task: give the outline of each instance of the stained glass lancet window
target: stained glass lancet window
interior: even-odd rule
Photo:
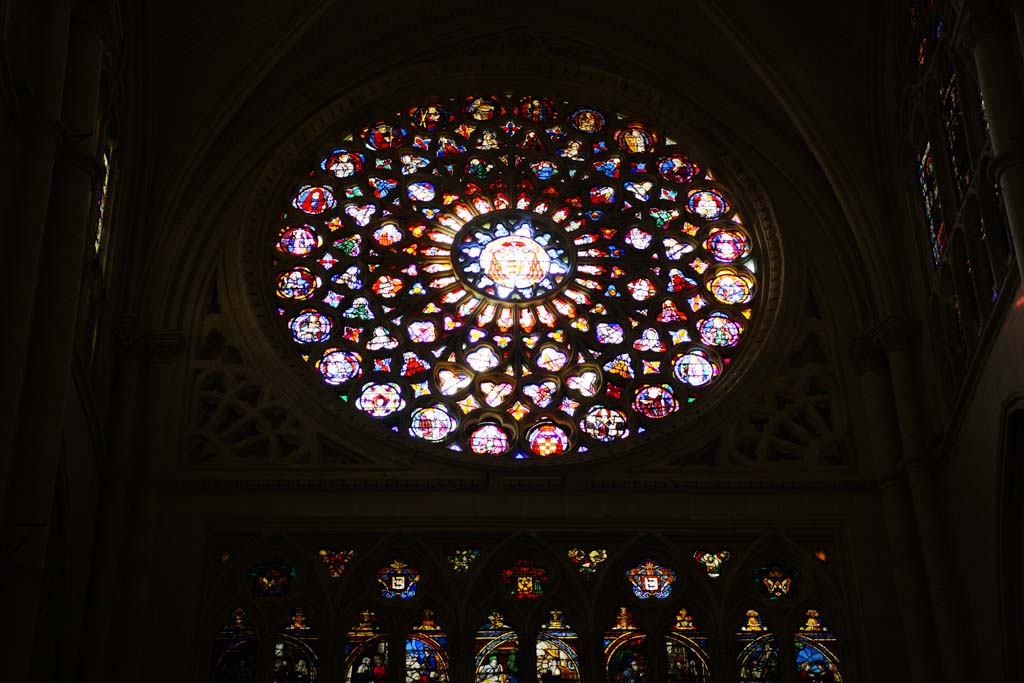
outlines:
[[[766,629],[758,612],[754,610],[747,610],[745,617],[745,622],[737,634],[740,650],[737,660],[738,676],[740,683],[779,683],[778,649],[773,634]]]
[[[608,683],[641,683],[649,680],[649,673],[646,634],[635,625],[632,613],[625,607],[620,607],[616,616],[614,626],[604,634],[604,647],[605,667]]]
[[[486,624],[477,632],[475,640],[475,683],[506,683],[519,679],[519,664],[518,637],[515,630],[505,623],[502,613],[493,609],[488,615]]]
[[[407,683],[446,683],[449,679],[449,662],[446,633],[436,624],[434,612],[425,608],[420,614],[420,623],[414,627],[406,641],[405,679]]]
[[[362,683],[366,681],[386,681],[388,677],[388,642],[386,634],[376,625],[376,615],[371,609],[360,612],[358,625],[347,633],[344,664],[345,676],[345,683]]]
[[[312,683],[317,680],[318,668],[318,659],[316,650],[318,639],[317,634],[307,622],[306,617],[302,608],[296,608],[288,625],[278,633],[274,646],[273,677],[274,683]]]
[[[236,608],[232,612],[230,621],[218,632],[215,638],[211,674],[211,683],[255,683],[256,679],[257,640],[244,609]]]
[[[939,192],[935,169],[935,161],[931,143],[928,141],[918,159],[919,181],[925,217],[929,232],[933,259],[936,266],[941,262],[947,239],[945,223],[939,197]]]
[[[562,611],[552,610],[549,615],[549,620],[543,624],[537,636],[536,659],[537,680],[541,683],[578,683],[580,679],[580,670],[578,637],[568,624],[562,621]]]
[[[912,0],[908,3],[907,12],[909,30],[906,38],[908,45],[906,49],[910,60],[919,66],[923,66],[934,51],[942,35],[942,8],[945,3],[940,0]]]
[[[970,185],[973,172],[969,151],[960,90],[956,75],[954,72],[950,77],[942,93],[942,113],[947,149],[949,156],[953,178],[961,201],[965,197]]]
[[[699,631],[686,609],[681,609],[676,616],[675,623],[667,635],[665,643],[666,647],[668,683],[706,683],[710,682],[709,661],[707,650],[707,637]]]
[[[355,127],[322,153],[318,163],[293,186],[271,240],[271,276],[280,324],[313,374],[358,411],[412,438],[456,451],[513,458],[556,457],[578,453],[652,429],[711,389],[738,349],[757,314],[759,247],[739,208],[740,198],[669,133],[631,117],[541,97],[475,95],[445,102],[428,102]]]
[[[839,683],[843,680],[839,670],[839,661],[836,652],[837,639],[821,621],[818,610],[807,610],[805,624],[801,626],[794,639],[796,665],[801,681],[818,681],[832,683]]]

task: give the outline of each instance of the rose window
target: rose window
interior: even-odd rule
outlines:
[[[726,186],[667,133],[621,114],[534,97],[471,96],[461,100],[424,104],[379,121],[370,121],[341,137],[294,186],[276,230],[272,262],[280,322],[311,371],[355,410],[425,443],[482,456],[553,457],[582,452],[644,432],[685,410],[716,384],[740,345],[757,309],[756,243]]]

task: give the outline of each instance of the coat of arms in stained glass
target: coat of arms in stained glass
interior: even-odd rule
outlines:
[[[419,571],[410,567],[401,560],[396,560],[376,573],[378,582],[381,586],[381,595],[386,598],[394,598],[409,599],[415,595],[420,578]]]
[[[646,560],[627,572],[627,578],[635,595],[641,599],[655,598],[664,599],[670,595],[676,576],[674,571],[666,567],[657,564],[651,560]]]

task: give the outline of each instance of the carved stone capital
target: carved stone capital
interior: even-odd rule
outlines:
[[[884,365],[884,355],[872,339],[865,337],[858,337],[852,341],[850,353],[855,368],[858,373],[863,374],[881,369]]]
[[[928,469],[928,463],[925,457],[920,454],[915,454],[904,457],[898,464],[899,467],[910,475],[916,470],[920,468]]]
[[[24,122],[25,129],[32,134],[40,134],[49,136],[58,141],[63,141],[68,133],[67,128],[63,122],[53,118],[47,117],[35,117]]]
[[[62,163],[79,170],[89,176],[90,182],[94,185],[98,183],[103,176],[104,172],[104,166],[101,159],[95,155],[73,152],[62,155]]]
[[[113,324],[115,347],[122,352],[160,356],[172,356],[181,352],[184,348],[184,335],[179,331],[154,331],[143,329],[134,315],[122,315],[114,317]]]
[[[916,336],[920,326],[914,321],[898,316],[890,316],[877,325],[869,334],[870,338],[879,346],[887,352],[910,350],[916,342]]]
[[[893,472],[879,478],[877,487],[879,492],[883,492],[888,489],[904,487],[906,484],[904,475],[898,472]]]
[[[1010,168],[1015,167],[1024,163],[1024,150],[1016,150],[1009,152],[1005,152],[997,155],[990,164],[988,173],[990,178],[993,183],[999,183],[1002,177]]]
[[[964,10],[964,35],[968,43],[972,47],[989,38],[1010,36],[1014,28],[1013,18],[1008,10],[1002,5],[990,0],[979,0],[968,3]]]
[[[119,39],[121,34],[121,27],[115,4],[107,0],[85,0],[77,4],[72,17],[72,25],[74,29],[83,30],[96,35],[105,45],[109,46]]]

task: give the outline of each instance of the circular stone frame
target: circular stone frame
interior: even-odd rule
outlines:
[[[569,97],[614,111],[616,103],[607,101],[608,85],[613,83],[625,93],[614,100],[630,99],[632,112],[654,125],[700,141],[689,146],[700,161],[713,160],[718,184],[730,189],[730,199],[744,214],[747,229],[760,245],[758,285],[760,291],[755,323],[748,328],[743,346],[725,376],[697,403],[672,418],[674,429],[662,429],[631,437],[628,442],[614,444],[617,458],[627,454],[678,453],[698,444],[708,433],[685,428],[699,422],[714,423],[715,411],[748,374],[757,352],[774,329],[781,301],[783,264],[781,246],[772,211],[755,179],[743,170],[706,120],[692,117],[692,108],[685,104],[669,106],[649,88],[594,69],[565,68],[559,74],[538,65],[533,69],[546,75],[527,78],[532,89],[539,82],[547,82],[546,91],[559,91]],[[437,98],[437,94],[479,90],[461,85],[467,74],[451,78],[436,78],[438,66],[422,67],[360,89],[333,103],[302,125],[265,168],[246,210],[246,239],[239,242],[239,267],[228,271],[243,279],[253,316],[267,333],[263,338],[247,339],[247,343],[260,358],[280,358],[265,367],[283,394],[298,402],[310,394],[327,398],[332,392],[308,372],[275,327],[275,317],[266,315],[273,302],[257,264],[262,263],[269,223],[275,221],[272,202],[285,193],[292,180],[313,154],[309,153],[352,126],[352,115],[371,106],[385,112],[395,104]],[[486,467],[560,467],[604,460],[614,449],[604,448],[568,458],[532,459],[526,463],[496,460],[446,451],[375,427],[335,401],[335,406],[323,400],[303,402],[307,421],[330,440],[367,455],[380,455],[383,450],[391,458],[435,456],[444,461]],[[488,80],[499,83],[495,90],[511,87],[527,90],[521,73],[501,75],[495,65],[481,64],[465,68],[478,72],[472,79],[475,85]],[[405,92],[399,101],[394,92]]]

